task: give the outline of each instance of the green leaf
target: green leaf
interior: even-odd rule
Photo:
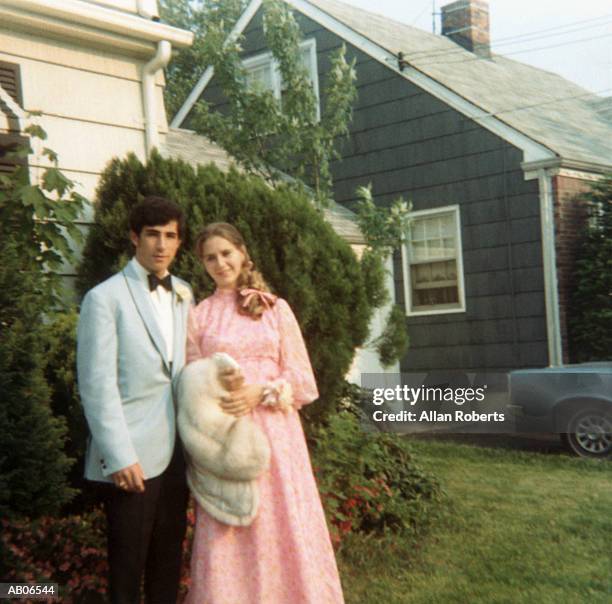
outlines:
[[[43,188],[50,192],[55,191],[62,197],[72,185],[72,181],[62,174],[60,170],[56,168],[48,168],[43,175]]]
[[[19,196],[23,204],[28,207],[33,206],[35,207],[40,204],[45,202],[46,198],[40,189],[36,186],[30,185],[22,187],[19,191]]]
[[[44,155],[48,157],[51,162],[57,163],[58,159],[58,157],[57,153],[50,149],[45,147],[42,152],[43,154]]]
[[[36,124],[31,124],[24,129],[24,132],[35,138],[38,138],[42,140],[46,140],[47,135],[44,129],[40,126]]]

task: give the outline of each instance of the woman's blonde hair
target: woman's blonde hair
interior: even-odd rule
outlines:
[[[242,302],[244,298],[239,292],[244,289],[252,289],[270,294],[270,289],[260,272],[256,270],[247,250],[244,239],[238,230],[231,224],[222,222],[209,223],[200,233],[196,239],[195,250],[199,259],[203,261],[203,247],[207,240],[213,237],[222,237],[237,247],[245,255],[245,260],[237,281],[237,304],[238,312],[258,320],[269,305],[274,305],[274,300],[268,299],[268,304],[259,296],[255,295],[250,297],[248,304],[244,306]]]

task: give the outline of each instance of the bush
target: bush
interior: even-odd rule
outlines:
[[[428,523],[431,511],[435,508],[431,504],[439,500],[440,488],[435,478],[420,468],[414,459],[407,441],[402,436],[379,433],[367,433],[363,431],[353,405],[349,402],[348,408],[330,417],[327,425],[319,427],[312,437],[312,457],[333,543],[337,548],[346,534],[357,532],[381,535],[387,530],[406,530],[416,533]],[[356,387],[347,385],[348,399],[354,398],[360,394]]]
[[[2,547],[0,551],[0,574],[4,581],[19,582],[53,582],[59,584],[61,600],[67,604],[82,602],[102,602],[107,586],[107,575],[105,517],[99,509],[82,516],[71,516],[63,519],[44,516],[35,521],[2,519]]]
[[[45,516],[33,521],[25,519],[1,521],[2,533],[0,544],[0,575],[4,581],[21,582],[51,582],[59,584],[61,601],[67,604],[86,604],[107,602],[108,570],[106,543],[106,520],[101,508],[94,508],[87,513],[60,518]],[[191,499],[187,514],[187,530],[183,548],[183,564],[179,590],[179,602],[184,600],[190,585],[190,558],[195,522],[194,505]]]
[[[23,266],[23,257],[18,248],[5,240],[1,245],[3,269],[0,273],[0,323],[2,330],[0,341],[0,438],[0,516],[33,516],[56,513],[75,493],[66,483],[66,475],[72,462],[63,451],[66,432],[65,422],[60,418],[53,417],[50,406],[51,391],[45,379],[45,364],[38,272]]]
[[[271,188],[258,178],[231,171],[225,174],[212,165],[195,169],[184,162],[153,156],[145,167],[132,155],[124,160],[113,160],[101,177],[94,224],[87,240],[79,273],[79,288],[82,293],[117,271],[133,252],[128,236],[128,217],[130,208],[143,196],[150,194],[165,195],[184,207],[187,217],[187,232],[173,268],[174,272],[192,284],[198,300],[214,289],[192,251],[196,235],[207,222],[226,221],[238,226],[245,238],[252,258],[275,292],[287,300],[292,307],[301,325],[315,371],[323,405],[311,406],[307,412],[311,419],[332,408],[339,386],[353,359],[354,351],[366,339],[372,307],[367,298],[364,281],[358,261],[347,243],[338,236],[314,208],[306,196],[287,187]]]
[[[64,312],[57,312],[50,314],[42,329],[42,343],[46,360],[45,378],[51,389],[51,407],[54,416],[64,421],[67,429],[63,452],[74,461],[68,476],[70,485],[80,492],[63,511],[76,513],[90,507],[94,500],[93,492],[84,477],[84,460],[88,429],[83,410],[80,401],[76,379],[76,332],[78,317],[76,310],[71,309]]]
[[[73,192],[75,184],[57,170],[57,156],[47,147],[43,152],[52,165],[42,171],[40,183],[31,184],[29,171],[23,160],[32,150],[26,145],[13,153],[14,170],[0,174],[0,255],[2,262],[0,273],[0,427],[0,517],[35,516],[57,512],[74,494],[65,481],[71,461],[63,451],[66,428],[61,418],[54,418],[50,408],[51,392],[45,378],[46,363],[43,346],[43,318],[60,299],[61,282],[57,273],[64,259],[70,262],[72,254],[68,239],[78,243],[80,234],[74,223],[82,206],[83,198]],[[39,126],[30,125],[26,130],[27,135],[44,139],[46,135]]]

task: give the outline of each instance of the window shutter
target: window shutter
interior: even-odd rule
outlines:
[[[28,139],[16,132],[11,132],[5,133],[0,133],[0,174],[13,172],[16,165],[27,165],[27,159],[16,159],[7,156],[10,152],[15,150],[18,146],[26,144]],[[21,89],[20,66],[17,64],[0,61],[0,86],[19,106],[23,105],[22,93]],[[8,120],[10,125],[13,116],[9,109]],[[9,108],[5,107],[0,109],[5,111]]]
[[[14,151],[19,147],[27,144],[28,140],[26,137],[14,134],[6,134],[0,133],[0,174],[11,173],[17,165],[27,165],[27,158],[21,158],[18,159],[6,156],[11,152]]]
[[[0,85],[13,99],[18,105],[22,106],[23,102],[21,88],[21,83],[19,65],[2,61],[0,61]]]

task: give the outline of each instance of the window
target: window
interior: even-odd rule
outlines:
[[[267,53],[264,55],[260,55],[251,59],[246,60],[243,64],[247,72],[247,86],[252,89],[258,91],[271,90],[276,98],[280,98],[280,86],[276,83],[279,75],[273,67],[274,60],[271,54]]]
[[[270,90],[276,99],[282,102],[284,88],[278,64],[270,52],[244,59],[243,65],[247,72],[247,85],[254,90]],[[320,119],[320,112],[316,44],[314,39],[304,41],[300,45],[300,56],[302,64],[306,70],[312,86],[316,101],[317,119]]]
[[[408,315],[435,314],[465,311],[465,302],[459,216],[458,205],[438,209],[414,212],[408,239],[403,251],[404,283]]]

